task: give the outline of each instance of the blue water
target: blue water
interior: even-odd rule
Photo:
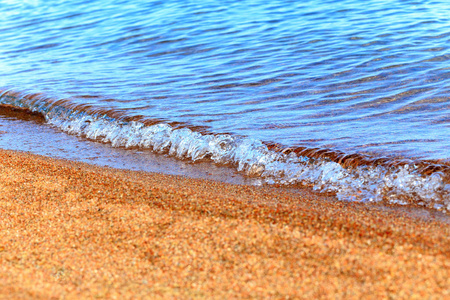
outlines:
[[[48,123],[62,131],[120,147],[138,147],[194,161],[208,159],[218,164],[232,165],[245,174],[265,178],[268,183],[300,184],[335,193],[344,200],[414,203],[439,208],[450,207],[449,171],[438,167],[436,172],[424,172],[421,163],[448,165],[450,160],[450,63],[450,5],[445,1],[257,1],[35,1],[0,1],[0,103],[29,108],[44,115]],[[386,164],[343,165],[335,157],[359,154],[371,161],[382,159]],[[320,157],[281,149],[320,149],[331,154]],[[275,144],[280,151],[267,146]]]

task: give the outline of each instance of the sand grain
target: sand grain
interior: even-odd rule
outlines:
[[[217,182],[162,175],[115,170],[9,151],[0,151],[0,298],[127,298],[165,298],[169,297],[192,298],[312,298],[442,298],[449,297],[450,254],[449,225],[442,222],[412,218],[401,212],[378,209],[372,206],[335,202],[306,191],[300,192],[269,188],[221,184]]]

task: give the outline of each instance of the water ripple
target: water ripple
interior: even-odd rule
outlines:
[[[449,69],[450,8],[445,1],[424,2],[369,0],[362,5],[357,1],[264,1],[260,0],[187,2],[181,1],[140,1],[98,0],[40,1],[3,1],[0,17],[0,89],[10,89],[28,94],[42,93],[53,99],[65,99],[70,107],[88,106],[101,111],[111,111],[130,118],[138,117],[205,128],[216,135],[225,133],[289,147],[307,147],[361,154],[428,160],[449,160],[450,139],[448,126],[450,83]]]

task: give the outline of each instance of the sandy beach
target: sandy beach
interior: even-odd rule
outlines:
[[[380,206],[339,202],[307,191],[225,184],[212,181],[157,174],[117,170],[0,149],[0,298],[49,299],[109,298],[113,299],[166,298],[282,298],[385,299],[389,298],[412,299],[443,299],[450,296],[450,225],[438,219],[414,217],[402,210],[386,209]]]

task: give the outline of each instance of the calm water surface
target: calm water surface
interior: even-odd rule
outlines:
[[[415,171],[415,164],[390,168],[371,164],[364,169],[344,168],[328,157],[317,160],[264,148],[267,144],[276,143],[280,149],[314,148],[341,155],[364,154],[374,159],[386,158],[390,166],[401,160],[410,159],[419,164],[424,161],[448,165],[450,160],[450,4],[446,1],[392,1],[383,0],[355,1],[123,1],[113,0],[91,1],[11,1],[0,1],[0,102],[37,111],[46,116],[47,122],[63,131],[110,143],[114,146],[136,146],[194,160],[208,158],[219,164],[235,164],[240,171],[267,178],[268,182],[299,183],[338,193],[344,199],[367,201],[387,200],[400,203],[411,201],[429,206],[450,207],[449,172],[441,168],[434,172]]]

